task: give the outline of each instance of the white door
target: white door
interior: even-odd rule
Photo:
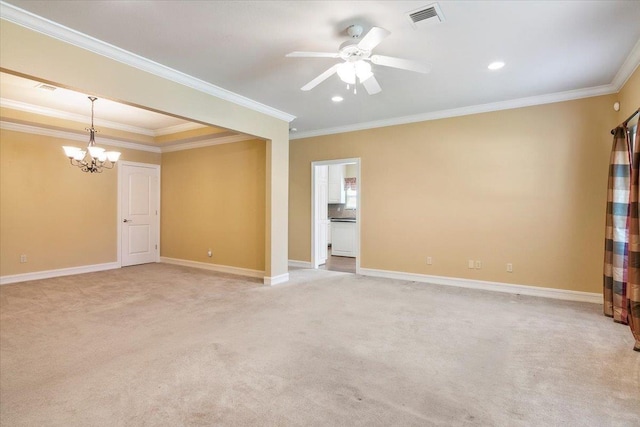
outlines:
[[[118,167],[122,169],[120,182],[121,188],[121,213],[122,227],[121,242],[122,266],[127,266],[154,262],[158,261],[159,199],[159,167],[155,165],[144,166],[138,165],[122,164]]]
[[[315,166],[316,202],[315,204],[316,208],[316,257],[315,266],[325,264],[328,256],[328,252],[327,248],[328,244],[327,239],[328,215],[328,166]]]

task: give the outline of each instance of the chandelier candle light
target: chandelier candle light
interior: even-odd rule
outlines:
[[[107,151],[103,148],[96,146],[95,141],[95,133],[97,132],[94,127],[94,103],[97,97],[88,97],[91,102],[91,127],[86,129],[90,134],[90,139],[86,150],[70,146],[63,146],[65,154],[69,159],[71,164],[80,168],[83,172],[96,173],[101,173],[103,169],[112,169],[122,153],[113,151]]]

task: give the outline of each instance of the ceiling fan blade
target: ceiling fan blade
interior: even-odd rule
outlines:
[[[325,80],[335,74],[337,70],[338,64],[336,64],[318,76],[301,88],[301,90],[306,91],[308,91],[312,89]]]
[[[321,52],[306,52],[294,51],[296,52],[292,52],[285,55],[287,57],[304,57],[325,58],[339,58],[339,54],[337,53]]]
[[[428,65],[415,61],[404,59],[380,55],[372,55],[371,60],[374,64],[407,70],[422,73],[427,73],[430,71],[430,67]]]
[[[363,50],[370,51],[374,48],[385,38],[390,35],[389,31],[383,28],[379,27],[372,27],[368,33],[364,36],[357,46]]]
[[[382,90],[379,84],[373,75],[372,76],[362,82],[361,82],[364,87],[370,96],[378,93]]]

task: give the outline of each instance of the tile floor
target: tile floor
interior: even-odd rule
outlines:
[[[322,269],[332,271],[336,271],[356,274],[356,258],[349,257],[335,256],[331,255],[331,249],[329,246],[328,253],[328,258],[326,264],[320,266],[319,269]]]

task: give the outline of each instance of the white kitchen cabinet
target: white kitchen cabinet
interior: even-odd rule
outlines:
[[[356,257],[356,228],[357,224],[354,222],[332,222],[331,227],[332,255],[350,257]]]
[[[327,229],[327,244],[330,245],[332,244],[331,233],[331,222],[328,222]]]
[[[333,204],[344,204],[346,200],[344,185],[345,169],[345,165],[329,165],[328,175],[328,203]]]

